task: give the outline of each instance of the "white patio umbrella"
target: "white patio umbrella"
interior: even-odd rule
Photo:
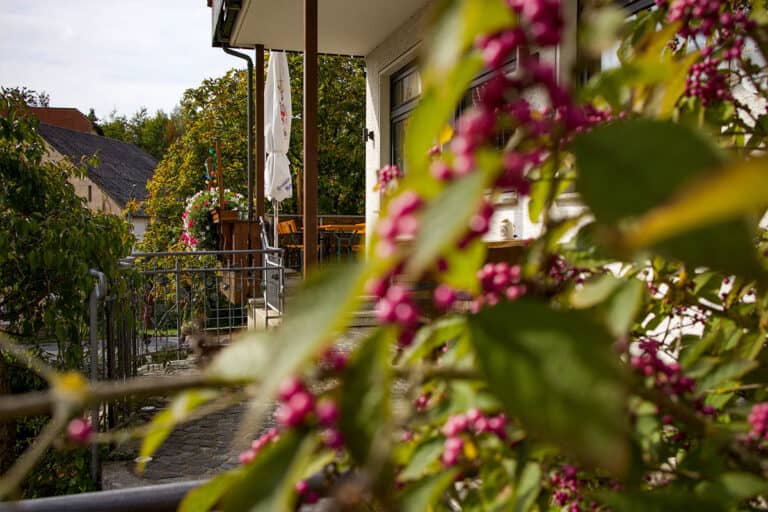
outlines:
[[[293,192],[289,161],[287,155],[289,149],[292,114],[290,80],[288,62],[284,52],[270,51],[265,88],[264,114],[265,118],[265,150],[268,155],[265,168],[265,194],[267,199],[273,201],[274,217],[274,245],[278,247],[278,234],[277,230],[279,203],[284,200],[291,197]]]

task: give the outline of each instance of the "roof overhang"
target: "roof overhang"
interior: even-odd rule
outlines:
[[[366,56],[430,1],[428,0],[321,0],[318,7],[318,49],[319,53]],[[214,0],[212,4],[213,36],[213,45],[249,48],[261,45],[268,49],[301,51],[303,47],[303,0]]]

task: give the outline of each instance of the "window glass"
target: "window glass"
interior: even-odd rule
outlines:
[[[406,74],[394,80],[392,95],[392,103],[395,108],[403,105],[420,97],[422,90],[422,85],[419,70],[413,69]]]

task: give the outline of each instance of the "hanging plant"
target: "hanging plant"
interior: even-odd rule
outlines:
[[[207,190],[203,190],[187,199],[185,209],[182,215],[183,232],[180,240],[192,250],[217,250],[218,240],[216,227],[213,221],[212,211],[220,206],[225,210],[237,212],[239,219],[243,220],[247,212],[247,200],[242,194],[226,189],[224,191],[222,205],[219,204],[219,191],[212,187]]]

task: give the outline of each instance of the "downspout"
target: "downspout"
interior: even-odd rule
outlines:
[[[224,45],[223,50],[226,54],[240,58],[246,61],[247,65],[247,107],[248,111],[247,120],[247,146],[248,144],[247,159],[248,215],[248,250],[252,249],[251,245],[253,216],[253,177],[254,173],[253,142],[254,121],[253,102],[253,61],[248,55],[233,50]]]

